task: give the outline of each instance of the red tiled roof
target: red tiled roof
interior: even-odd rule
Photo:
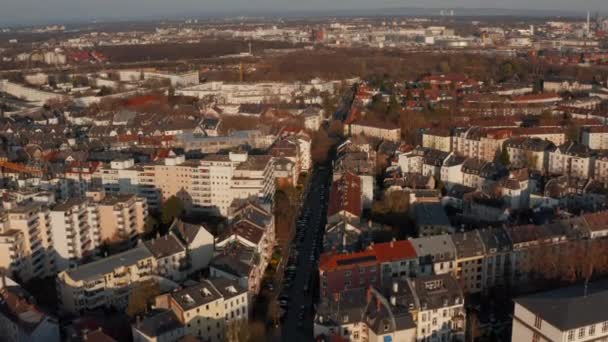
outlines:
[[[588,214],[583,215],[584,220],[586,221],[589,227],[593,231],[597,231],[604,230],[608,229],[608,211],[599,212]]]
[[[415,250],[410,240],[400,240],[396,241],[384,243],[375,244],[370,248],[374,251],[379,262],[391,262],[396,260],[409,259],[415,258],[417,255]]]
[[[345,211],[357,216],[361,216],[362,212],[362,197],[361,180],[357,175],[347,172],[339,179],[333,182],[330,194],[328,213],[328,216],[332,216],[342,211]]]
[[[347,254],[339,254],[325,253],[320,256],[319,266],[319,270],[325,271],[336,270],[342,267],[348,268],[352,268],[353,265],[360,266],[369,266],[374,265],[378,263],[376,257],[376,252],[372,250],[365,250],[365,251]],[[361,259],[363,261],[356,261]]]

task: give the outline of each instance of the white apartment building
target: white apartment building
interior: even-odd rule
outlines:
[[[89,218],[88,201],[77,198],[72,199],[55,205],[51,208],[49,213],[50,221],[50,228],[52,232],[52,240],[53,248],[56,252],[55,259],[55,266],[57,271],[61,271],[76,266],[79,260],[88,254],[93,253],[100,243],[99,232],[96,226],[92,227],[89,223]]]
[[[170,318],[174,323],[171,330],[157,328],[162,324],[155,315],[140,321],[132,327],[134,341],[138,342],[169,341],[176,341],[185,335],[189,335],[205,341],[220,342],[227,340],[226,332],[229,324],[236,321],[247,322],[249,310],[249,300],[246,289],[242,287],[236,282],[221,278],[203,279],[200,283],[180,290],[158,296],[155,300],[155,308],[171,313]]]
[[[60,334],[59,323],[57,319],[47,314],[32,301],[30,295],[18,284],[11,279],[3,276],[0,281],[0,340],[4,341],[19,342],[28,342],[35,341],[56,342],[60,342]]]
[[[147,279],[154,274],[157,263],[152,253],[143,244],[135,248],[106,258],[60,272],[57,276],[57,290],[59,298],[60,308],[63,312],[76,314],[86,311],[104,307],[112,307],[120,309],[126,308],[132,288],[139,282]]]
[[[465,336],[466,318],[466,311],[464,307],[464,296],[456,280],[450,275],[436,275],[434,276],[421,277],[410,280],[412,288],[416,295],[419,305],[419,310],[417,314],[417,326],[416,337],[417,341],[464,341]]]
[[[178,197],[184,204],[187,211],[203,212],[226,215],[230,204],[236,199],[242,199],[254,196],[267,201],[272,199],[274,194],[274,180],[271,156],[264,155],[258,156],[250,156],[246,153],[231,153],[227,155],[208,155],[203,159],[186,161],[184,156],[170,156],[161,162],[135,166],[132,160],[113,162],[110,169],[105,168],[101,170],[105,191],[136,194],[147,199],[150,208],[157,209],[161,202],[173,196]]]
[[[603,341],[608,340],[608,310],[605,309],[608,302],[608,287],[605,281],[591,282],[586,289],[584,285],[579,285],[546,292],[539,293],[516,299],[513,317],[512,342],[527,341],[543,342],[554,341],[570,342]]]
[[[582,144],[587,145],[590,149],[599,150],[604,150],[608,149],[608,128],[605,126],[600,126],[596,127],[590,127],[583,130],[582,135]]]
[[[434,149],[446,152],[452,152],[452,141],[453,139],[449,131],[436,131],[432,130],[427,132],[423,133],[422,140],[422,146],[426,148]]]
[[[590,152],[588,147],[584,145],[573,143],[560,146],[549,154],[548,172],[551,174],[564,175],[582,179],[586,179],[591,177],[593,173],[592,167],[594,166],[594,158]]]
[[[52,232],[50,226],[50,218],[48,208],[39,203],[31,202],[22,205],[18,205],[10,209],[4,214],[3,221],[3,235],[4,248],[9,250],[9,254],[2,257],[4,265],[8,265],[7,269],[16,273],[24,281],[39,277],[44,277],[54,274],[56,271],[55,259],[52,250]]]

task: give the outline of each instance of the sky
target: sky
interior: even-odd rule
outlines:
[[[593,12],[598,11],[608,13],[608,0],[426,0],[422,1],[418,0],[0,0],[0,25],[47,23],[69,21],[87,21],[93,19],[112,20],[110,19],[122,20],[144,18],[171,18],[190,15],[195,16],[220,14],[237,16],[243,14],[274,12],[315,12],[349,10],[359,10],[403,7],[448,8],[477,8],[553,10],[584,12],[588,10]]]

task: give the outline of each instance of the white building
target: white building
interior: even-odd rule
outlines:
[[[44,341],[47,342],[60,342],[60,338],[59,323],[57,319],[47,314],[40,308],[36,306],[32,297],[18,284],[9,278],[3,276],[0,281],[0,340],[4,341],[19,342]]]
[[[513,317],[512,342],[525,341],[536,341],[540,342],[551,341],[581,342],[586,341],[604,341],[608,339],[608,311],[605,307],[608,302],[608,284],[604,281],[590,282],[587,289],[584,285],[579,285],[546,292],[539,293],[516,299]]]

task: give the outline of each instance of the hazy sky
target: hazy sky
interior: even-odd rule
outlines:
[[[0,24],[27,24],[35,22],[49,22],[67,20],[87,20],[95,18],[111,19],[150,18],[159,16],[172,17],[189,14],[196,15],[212,14],[220,12],[237,15],[241,12],[285,11],[311,11],[361,9],[367,9],[389,7],[451,7],[523,9],[578,11],[597,11],[608,12],[608,0],[423,0],[260,0],[0,0]]]

